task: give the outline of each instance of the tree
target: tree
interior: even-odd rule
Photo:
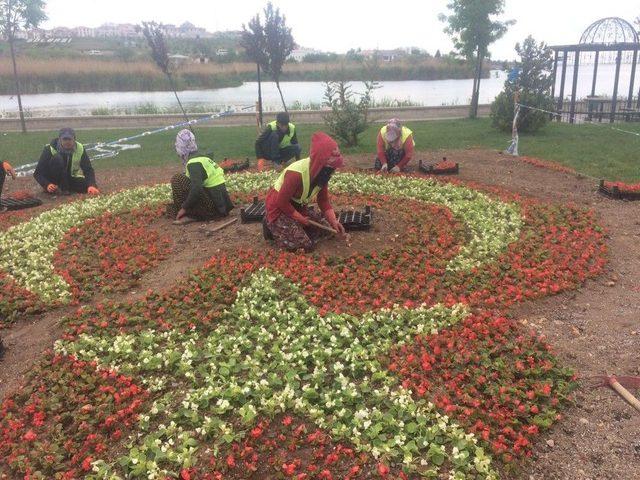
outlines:
[[[280,85],[280,80],[283,67],[287,59],[295,47],[295,43],[290,29],[286,24],[286,17],[280,13],[279,8],[274,8],[272,3],[268,2],[264,10],[265,20],[264,28],[265,46],[265,53],[267,61],[267,70],[276,84],[285,112],[287,109]]]
[[[185,111],[177,93],[177,89],[172,72],[172,67],[166,43],[162,25],[155,22],[142,22],[142,30],[144,35],[151,50],[151,55],[155,63],[166,76],[180,108],[186,121],[190,121]]]
[[[463,56],[469,61],[475,60],[476,66],[469,118],[477,118],[479,93],[484,59],[489,55],[488,46],[503,36],[509,27],[516,22],[512,20],[506,21],[496,20],[495,16],[502,14],[504,10],[504,0],[451,0],[447,7],[452,13],[448,16],[443,14],[439,16],[440,20],[448,24],[444,31],[452,36],[458,54]]]
[[[359,135],[365,131],[370,123],[368,114],[372,103],[372,93],[374,89],[378,88],[378,84],[373,81],[364,82],[365,89],[363,93],[352,92],[351,86],[345,79],[325,82],[325,105],[332,109],[323,118],[330,133],[339,139],[345,147],[358,146]]]
[[[249,21],[248,25],[243,25],[243,29],[240,40],[240,44],[249,59],[256,63],[257,72],[258,94],[258,107],[259,123],[262,127],[263,119],[262,99],[261,88],[261,70],[268,68],[268,60],[265,51],[266,50],[265,43],[266,43],[264,30],[259,13]]]
[[[492,104],[491,111],[492,122],[495,127],[505,131],[511,131],[514,115],[514,104],[517,91],[519,96],[519,103],[547,111],[553,111],[553,99],[550,93],[553,82],[552,72],[553,66],[553,52],[544,42],[537,43],[533,37],[529,35],[522,44],[518,43],[515,48],[520,60],[514,67],[504,85],[504,89]],[[546,124],[549,119],[549,115],[540,111],[524,108],[520,110],[517,124],[518,130],[522,132],[534,132]]]
[[[47,19],[46,13],[44,11],[44,0],[0,0],[0,32],[9,44],[13,68],[22,132],[26,134],[26,127],[22,103],[19,78],[17,68],[15,48],[16,33],[22,29],[35,28],[42,22]]]

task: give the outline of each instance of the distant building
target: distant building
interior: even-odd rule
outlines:
[[[391,62],[407,56],[407,52],[406,49],[382,50],[375,49],[377,50],[366,50],[362,51],[362,55],[369,59],[373,59],[375,58],[384,62]]]
[[[81,26],[72,28],[62,27],[57,27],[49,30],[35,29],[18,32],[17,38],[29,40],[60,38],[140,38],[144,36],[142,32],[135,24],[122,24],[106,23],[96,28],[93,28]],[[179,26],[170,24],[162,26],[167,37],[174,38],[210,38],[215,35],[202,28],[198,27],[188,22],[186,22]]]
[[[76,27],[71,29],[72,36],[78,37],[81,38],[86,38],[95,37],[96,35],[95,29],[87,27],[79,26],[81,27]]]
[[[322,54],[323,52],[314,49],[306,48],[297,48],[292,51],[288,58],[294,60],[298,62],[302,62],[307,55],[316,54]]]

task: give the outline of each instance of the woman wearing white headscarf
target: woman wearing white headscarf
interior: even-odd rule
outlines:
[[[179,132],[176,138],[175,147],[185,169],[185,173],[175,174],[171,181],[174,206],[177,211],[175,223],[184,224],[199,220],[206,220],[226,216],[234,207],[226,188],[223,170],[210,158],[199,154],[195,138],[190,130],[184,129]]]
[[[389,121],[387,125],[383,126],[378,134],[377,143],[377,156],[375,162],[375,169],[382,172],[391,172],[398,173],[405,170],[405,168],[412,159],[415,145],[412,131],[402,124],[399,119],[395,118]]]

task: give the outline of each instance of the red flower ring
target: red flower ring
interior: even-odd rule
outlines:
[[[410,308],[421,303],[469,304],[473,312],[461,324],[435,335],[418,336],[413,343],[392,349],[387,360],[388,367],[415,396],[427,398],[469,430],[504,460],[529,453],[532,438],[558,418],[558,410],[572,387],[572,373],[560,368],[544,340],[524,331],[500,311],[522,300],[540,297],[573,288],[600,273],[606,263],[604,233],[596,225],[592,214],[572,207],[548,205],[492,189],[486,189],[503,200],[519,202],[524,221],[520,237],[495,262],[467,271],[446,271],[446,266],[465,242],[465,231],[447,208],[420,202],[368,196],[343,196],[338,203],[373,204],[375,208],[396,212],[406,221],[406,232],[392,245],[381,244],[382,250],[343,258],[241,250],[215,256],[197,274],[164,294],[149,293],[144,301],[122,305],[112,304],[80,309],[70,321],[66,340],[72,340],[81,333],[134,332],[150,328],[164,330],[197,328],[206,335],[252,273],[263,267],[276,270],[299,285],[309,302],[317,306],[320,312],[358,313],[398,305]],[[182,478],[235,478],[220,473],[228,473],[241,462],[255,463],[254,453],[264,455],[256,439],[287,437],[281,426],[266,422],[255,425],[245,441],[215,459],[202,459],[194,468],[181,471]],[[301,471],[313,463],[279,449],[273,468],[285,476],[307,474],[311,478],[330,478],[350,472],[359,479],[355,466],[380,476],[394,475],[383,462],[373,470],[370,458],[357,463],[338,456],[339,469],[316,472]],[[324,463],[339,446],[328,443],[322,451]],[[27,431],[21,433],[26,443],[33,436]],[[1,421],[0,428],[6,428],[7,422]]]

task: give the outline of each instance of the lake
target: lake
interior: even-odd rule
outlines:
[[[151,104],[160,109],[174,109],[178,107],[173,92],[108,92],[23,95],[23,106],[32,116],[63,116],[88,115],[99,109],[123,113],[134,113],[136,109]],[[426,106],[461,105],[469,104],[473,79],[457,80],[415,81],[390,81],[380,82],[380,87],[373,92],[374,99],[378,101],[407,101]],[[179,92],[180,99],[185,106],[211,110],[255,105],[257,97],[257,82],[247,82],[238,87],[207,90],[190,90]],[[282,82],[281,86],[288,105],[298,103],[304,106],[317,106],[322,103],[325,85],[321,82]],[[491,71],[490,78],[481,80],[480,103],[490,103],[502,90],[505,78],[504,71]],[[615,66],[608,64],[600,66],[597,94],[611,95],[613,89]],[[274,82],[264,82],[263,87],[263,99],[265,110],[280,110],[280,98]],[[578,92],[579,98],[590,94],[592,65],[580,69]],[[18,107],[15,96],[0,96],[0,110],[4,116],[15,116]],[[630,65],[623,65],[620,84],[620,95],[626,97],[630,75]],[[572,78],[572,68],[568,66],[565,94],[570,92]],[[353,91],[362,91],[363,83],[353,82]]]

